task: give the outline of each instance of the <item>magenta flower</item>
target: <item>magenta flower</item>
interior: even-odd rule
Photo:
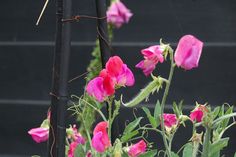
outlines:
[[[137,157],[145,152],[146,150],[147,145],[146,144],[144,141],[145,140],[142,140],[137,143],[129,147],[128,153],[129,157]]]
[[[163,46],[158,45],[154,45],[142,50],[141,53],[143,54],[144,58],[144,60],[140,61],[136,66],[136,68],[138,68],[142,69],[144,74],[147,76],[152,73],[153,70],[155,69],[156,65],[158,62],[163,63],[164,60],[163,53],[165,49],[165,47]]]
[[[119,28],[121,27],[123,23],[128,23],[129,21],[129,20],[133,14],[131,13],[129,9],[127,9],[125,5],[119,0],[118,0],[114,2],[113,2],[109,8],[108,9],[107,14],[106,12],[107,16],[107,22],[112,24],[116,27]]]
[[[113,82],[109,76],[105,77],[97,77],[91,80],[88,84],[86,88],[87,93],[91,96],[95,98],[98,102],[102,102],[109,96],[113,94],[114,94],[115,90],[115,86],[114,86]]]
[[[195,36],[189,35],[184,35],[179,41],[177,48],[175,52],[174,58],[175,62],[178,67],[181,67],[186,70],[189,70],[193,68],[198,67],[199,60],[201,55],[203,46],[203,42],[194,37]]]
[[[94,129],[93,133],[92,144],[93,148],[98,152],[102,153],[103,152],[111,145],[110,142],[107,131],[108,123],[104,121],[105,122],[102,122],[98,123]]]
[[[28,131],[28,134],[30,134],[35,142],[40,143],[48,140],[49,134],[49,130],[48,128],[44,128],[40,127],[38,128],[34,128]]]
[[[127,66],[127,65],[123,63],[123,62],[119,56],[114,56],[110,58],[106,64],[106,69],[107,73],[111,76],[114,81],[116,85],[121,86],[131,86],[133,85],[135,81],[134,76],[132,72]]]
[[[79,143],[75,141],[71,143],[70,142],[68,153],[68,157],[74,157],[74,152]]]
[[[86,153],[86,157],[92,157],[92,155],[91,151],[89,151]]]
[[[164,122],[164,126],[170,128],[172,128],[173,125],[174,127],[177,123],[177,119],[175,114],[171,114],[165,113],[163,114]]]
[[[207,112],[208,111],[206,107],[204,105],[200,105],[194,109],[191,113],[190,116],[190,118],[192,121],[193,122],[197,121],[195,122],[201,122],[202,121],[204,116],[204,112]]]

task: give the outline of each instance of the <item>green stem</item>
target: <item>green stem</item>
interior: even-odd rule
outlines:
[[[165,135],[164,119],[163,118],[164,108],[168,94],[170,86],[174,71],[175,65],[173,59],[173,50],[170,50],[170,56],[171,64],[170,71],[168,79],[168,82],[166,82],[166,85],[163,97],[161,103],[161,126],[163,141],[167,152],[167,156],[170,157],[171,157],[171,150],[169,150],[169,145],[168,147],[167,139]]]
[[[147,130],[154,131],[161,134],[163,133],[159,130],[155,128],[152,128],[142,127],[137,130]]]
[[[111,135],[112,121],[112,101],[108,101],[108,119],[109,117],[108,122],[109,122],[108,133],[109,139],[111,139]]]
[[[207,125],[205,135],[204,135],[203,150],[202,157],[208,157],[209,151],[209,147],[211,135],[211,130]]]
[[[85,130],[88,140],[90,145],[91,151],[93,155],[96,155],[94,150],[92,146],[92,142],[90,134],[86,126],[84,119],[82,115],[79,116],[81,116],[81,120]]]
[[[199,150],[198,151],[199,147],[199,142],[194,142],[191,144],[193,144],[192,157],[197,157],[198,152]]]

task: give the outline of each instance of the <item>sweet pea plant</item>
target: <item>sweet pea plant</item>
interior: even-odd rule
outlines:
[[[173,113],[164,113],[166,101],[174,72],[175,67],[181,68],[187,71],[198,67],[204,43],[192,35],[185,35],[179,41],[175,52],[169,44],[164,44],[160,39],[160,44],[151,46],[142,50],[143,60],[138,63],[135,67],[141,69],[146,77],[152,77],[152,81],[137,94],[133,99],[126,103],[122,102],[122,95],[117,98],[114,93],[121,88],[135,85],[135,79],[134,75],[130,69],[122,60],[119,56],[112,56],[107,62],[105,68],[100,70],[97,75],[90,80],[86,86],[84,95],[80,97],[72,95],[72,105],[69,107],[79,119],[79,125],[82,126],[84,133],[80,133],[76,125],[71,125],[66,131],[67,135],[66,140],[66,156],[71,157],[150,157],[158,156],[171,157],[195,157],[199,156],[204,157],[220,157],[220,151],[228,145],[229,137],[223,137],[226,130],[233,126],[235,122],[233,118],[236,114],[233,112],[233,108],[226,104],[218,107],[214,108],[207,104],[201,104],[197,103],[189,115],[183,115],[182,108],[183,103],[173,103]],[[148,120],[148,124],[142,124],[143,117],[136,117],[135,120],[126,125],[122,135],[116,139],[114,143],[111,142],[111,129],[114,119],[119,115],[120,107],[133,107],[139,104],[144,100],[148,100],[149,94],[156,94],[164,88],[164,93],[161,101],[157,100],[153,114],[148,108],[144,106],[142,108]],[[132,14],[120,0],[113,1],[107,12],[107,20],[113,27],[120,28],[122,24],[128,22]],[[185,126],[185,121],[190,121],[192,125],[192,135],[187,142],[177,151],[172,150],[172,145],[174,137],[180,126]],[[50,124],[50,111],[47,117],[43,122],[39,128],[33,128],[28,132],[37,143],[47,141]],[[162,140],[164,144],[164,150],[152,149],[152,145],[146,138],[147,131],[153,131],[163,137],[158,142]],[[152,73],[158,64],[170,61],[170,69],[168,78],[153,75]],[[92,113],[97,113],[102,119],[93,127],[87,119]],[[108,107],[108,116],[104,115],[101,109],[106,103]],[[86,107],[93,111],[88,112]]]

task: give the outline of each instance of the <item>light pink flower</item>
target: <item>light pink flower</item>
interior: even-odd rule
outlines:
[[[108,9],[107,14],[106,12],[107,16],[107,22],[112,24],[116,27],[119,28],[121,27],[123,23],[128,23],[129,21],[129,20],[133,14],[131,13],[129,9],[127,9],[125,5],[119,0],[118,0],[114,2],[113,2],[109,8]]]
[[[70,142],[68,153],[68,157],[74,157],[74,152],[79,143],[75,141],[71,143]]]
[[[40,143],[48,140],[49,134],[49,130],[48,128],[44,128],[40,127],[38,128],[34,128],[28,131],[28,134],[30,134],[35,142]]]
[[[194,122],[194,121],[199,122],[201,122],[202,121],[204,116],[204,112],[208,112],[207,108],[203,105],[200,105],[194,109],[191,113],[190,115],[190,119]]]
[[[127,66],[128,65],[124,64],[122,65],[122,69],[119,75],[116,77],[117,85],[122,86],[133,86],[135,81],[134,76],[132,72]]]
[[[144,74],[147,76],[152,73],[153,70],[155,69],[156,65],[158,62],[163,63],[164,59],[163,54],[164,49],[165,51],[165,47],[163,46],[158,45],[154,45],[142,50],[141,53],[143,54],[144,58],[144,60],[140,61],[136,66],[136,68],[138,68],[142,69]]]
[[[145,140],[142,140],[137,143],[129,147],[128,153],[129,157],[137,157],[145,152],[146,150],[147,145],[146,144],[144,141]]]
[[[94,149],[98,152],[102,153],[103,152],[111,145],[110,142],[107,132],[108,123],[104,121],[105,122],[101,122],[97,124],[93,132],[92,145]]]
[[[177,123],[177,119],[175,114],[171,114],[165,113],[163,114],[164,122],[164,126],[170,128],[173,126],[175,126]]]
[[[195,37],[191,35],[185,35],[180,39],[174,56],[175,62],[178,67],[181,67],[186,70],[189,70],[193,68],[198,67],[199,60],[201,55],[203,46],[203,42],[199,40]]]

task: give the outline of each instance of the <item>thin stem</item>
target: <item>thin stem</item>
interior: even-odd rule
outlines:
[[[171,150],[169,150],[169,145],[168,147],[167,139],[165,135],[164,120],[163,118],[164,108],[168,94],[170,86],[174,71],[175,65],[173,59],[173,50],[170,48],[169,47],[170,51],[170,56],[171,64],[170,71],[168,79],[168,82],[166,82],[166,85],[163,97],[161,103],[161,130],[164,144],[167,152],[167,156],[170,157],[171,157]]]
[[[207,125],[206,130],[204,138],[203,149],[202,157],[208,157],[209,147],[211,135],[211,130]]]
[[[137,130],[147,130],[154,131],[161,134],[163,133],[159,130],[155,128],[152,128],[142,127]]]
[[[100,114],[100,115],[104,121],[108,121],[107,120],[102,112],[98,109],[89,103],[85,101],[85,100],[81,98],[76,96],[77,95],[72,95],[71,97],[73,98],[74,97],[85,102],[85,103],[91,107]]]
[[[108,115],[109,113],[108,118],[109,118],[108,121],[109,122],[108,133],[109,138],[111,139],[111,135],[112,123],[112,101],[110,101],[112,100],[108,101]]]

